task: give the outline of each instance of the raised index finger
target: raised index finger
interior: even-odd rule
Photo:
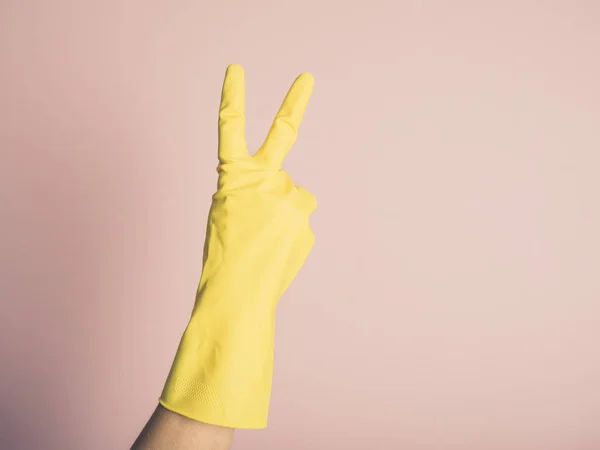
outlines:
[[[293,145],[297,137],[298,129],[300,125],[314,86],[314,80],[312,75],[308,73],[303,73],[295,80],[287,94],[282,104],[264,143],[258,151],[257,156],[261,158],[265,158],[269,163],[280,166],[285,156]]]
[[[241,65],[237,64],[232,64],[227,68],[222,91],[221,102],[219,114],[219,159],[222,163],[228,160],[243,157],[248,155],[247,147],[245,139],[245,115],[244,111],[245,97],[245,92],[244,71]]]

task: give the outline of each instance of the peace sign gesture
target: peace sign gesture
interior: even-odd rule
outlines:
[[[255,154],[249,155],[245,139],[244,89],[244,72],[240,65],[230,65],[227,70],[223,87],[219,117],[218,188],[214,195],[208,220],[203,269],[193,313],[182,339],[160,401],[166,408],[200,421],[234,428],[261,428],[266,426],[270,396],[273,361],[275,308],[279,299],[302,266],[314,243],[314,237],[308,219],[316,207],[316,199],[308,191],[294,184],[291,178],[281,167],[283,160],[295,141],[314,83],[311,75],[304,73],[296,79],[285,98],[264,143]]]
[[[253,157],[269,167],[280,168],[284,158],[295,142],[301,122],[313,89],[314,80],[311,74],[303,73],[294,81],[279,110],[264,143]],[[250,158],[245,140],[245,89],[244,70],[239,64],[232,64],[227,69],[223,86],[219,119],[219,157],[222,162],[234,159]]]
[[[296,141],[298,130],[314,86],[314,80],[311,74],[304,73],[297,77],[286,96],[275,118],[264,143],[253,156],[249,154],[245,138],[245,93],[244,70],[239,64],[228,66],[223,86],[219,118],[219,179],[218,190],[212,200],[218,200],[233,194],[245,196],[245,202],[258,202],[279,200],[292,204],[309,215],[313,212],[317,205],[315,197],[305,189],[294,184],[290,176],[280,168],[286,155]],[[251,215],[260,214],[260,208],[253,211]],[[270,194],[268,198],[259,196],[266,193]],[[246,216],[245,223],[250,218]]]

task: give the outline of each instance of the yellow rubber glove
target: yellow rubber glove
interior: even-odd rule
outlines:
[[[277,302],[303,264],[314,242],[314,236],[309,225],[309,217],[316,207],[316,200],[308,191],[295,185],[291,178],[281,167],[283,159],[294,143],[300,123],[313,88],[313,77],[305,72],[297,78],[290,89],[261,148],[251,157],[248,152],[244,135],[244,72],[240,65],[230,65],[227,70],[223,87],[219,119],[219,142],[218,189],[214,195],[208,221],[202,273],[191,319],[184,333],[160,400],[163,406],[184,416],[207,423],[235,428],[266,428],[272,380],[275,312]]]

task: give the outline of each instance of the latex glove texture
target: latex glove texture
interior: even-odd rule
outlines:
[[[308,219],[316,207],[316,199],[307,190],[295,185],[291,177],[281,167],[283,159],[296,140],[297,132],[313,88],[313,77],[305,72],[296,79],[285,98],[263,145],[253,156],[249,154],[244,137],[245,121],[244,105],[245,101],[244,72],[240,65],[230,65],[227,70],[223,86],[219,116],[218,183],[209,214],[203,261],[203,269],[191,318],[182,339],[159,402],[168,409],[202,422],[236,428],[266,428],[272,381],[275,314],[277,302],[302,266],[314,243],[314,237]]]

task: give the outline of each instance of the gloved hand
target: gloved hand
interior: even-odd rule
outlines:
[[[261,148],[251,157],[248,152],[244,135],[244,72],[240,65],[230,65],[227,70],[223,87],[219,119],[218,185],[209,214],[202,272],[192,316],[183,336],[159,402],[169,410],[202,422],[234,428],[266,428],[271,388],[273,364],[275,309],[279,299],[303,264],[314,242],[314,236],[309,225],[309,217],[316,207],[316,201],[312,194],[295,184],[287,173],[281,169],[283,159],[294,143],[314,83],[311,74],[304,73],[297,78],[290,89]]]

